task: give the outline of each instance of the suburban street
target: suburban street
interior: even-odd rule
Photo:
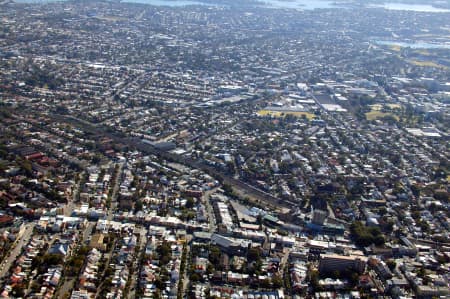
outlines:
[[[34,226],[35,228],[35,223],[27,223],[22,227],[18,237],[13,246],[13,248],[3,262],[1,266],[0,273],[0,279],[4,277],[8,272],[13,263],[17,260],[16,259],[22,251],[23,246],[29,242],[33,232]]]
[[[114,182],[113,183],[113,190],[111,196],[111,205],[108,211],[107,218],[109,221],[113,220],[114,214],[115,209],[116,211],[117,204],[117,200],[118,192],[120,185],[120,178],[122,174],[123,164],[124,163],[119,163],[121,164],[117,164],[118,168],[117,175]]]
[[[214,232],[216,228],[215,218],[213,208],[210,202],[210,197],[216,192],[218,188],[213,188],[213,189],[206,191],[203,196],[202,200],[204,203],[206,207],[208,215],[209,228],[209,232]]]
[[[141,229],[140,227],[139,247],[137,247],[136,257],[133,263],[134,272],[137,273],[137,277],[139,278],[140,264],[140,257],[145,249],[145,247],[147,243],[147,229],[143,227]],[[130,290],[128,293],[128,299],[132,299],[135,298],[136,289],[139,285],[138,283],[138,279],[134,279],[133,281],[132,279],[130,286]]]

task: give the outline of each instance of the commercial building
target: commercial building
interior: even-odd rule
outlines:
[[[355,271],[359,273],[363,273],[366,266],[367,258],[360,256],[345,256],[333,254],[324,254],[320,256],[319,269],[319,273],[331,273],[335,271]]]

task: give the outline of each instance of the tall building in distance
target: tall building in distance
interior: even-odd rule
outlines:
[[[349,256],[345,256],[333,254],[324,254],[320,256],[319,269],[319,273],[331,273],[335,271],[341,271],[339,272],[348,271],[355,271],[359,273],[363,273],[365,269],[367,261],[367,258],[360,256],[355,256],[351,255]]]
[[[323,225],[328,215],[326,211],[315,209],[313,209],[312,214],[312,223],[318,225]]]

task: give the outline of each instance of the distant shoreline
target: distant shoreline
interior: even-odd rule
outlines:
[[[343,1],[317,0],[310,0],[312,4],[322,3],[331,5],[328,7],[315,7],[315,5],[307,5],[305,0],[278,0],[274,1],[266,0],[243,0],[239,1],[231,0],[160,0],[156,1],[152,0],[143,0],[139,1],[133,0],[99,0],[100,2],[133,3],[146,4],[160,6],[167,2],[167,6],[175,6],[208,5],[234,7],[255,7],[295,9],[297,7],[282,6],[284,5],[277,6],[276,3],[288,3],[305,9],[324,8],[330,8],[334,9],[341,8],[382,8],[390,10],[425,12],[435,13],[436,12],[450,12],[450,0],[444,2],[438,1],[433,1],[429,2],[421,0],[405,0],[381,1],[369,0],[361,1],[353,0]],[[24,4],[28,3],[33,4],[61,2],[78,1],[76,0],[0,0],[0,4],[8,4],[13,3],[20,4]],[[396,6],[394,5],[405,6],[411,5],[411,9],[406,8],[390,8],[386,6]],[[434,8],[432,10],[417,8],[413,6],[420,6]]]

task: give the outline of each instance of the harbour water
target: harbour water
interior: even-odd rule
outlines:
[[[125,0],[121,2],[128,3],[137,3],[148,4],[158,6],[169,6],[176,7],[194,5],[214,5],[203,2],[194,1],[186,0]]]
[[[397,10],[410,11],[419,12],[438,13],[449,13],[450,11],[449,9],[438,8],[431,5],[425,4],[415,4],[395,3],[385,3],[381,5],[377,5],[377,7],[382,7],[388,10]]]
[[[450,44],[438,44],[423,42],[407,43],[409,42],[388,41],[378,40],[380,41],[375,41],[376,44],[382,45],[393,46],[397,46],[405,48],[418,49],[450,49]]]
[[[283,8],[302,9],[306,10],[317,9],[321,9],[338,8],[339,6],[334,5],[334,2],[330,1],[322,1],[300,0],[262,0],[265,4],[264,6],[276,8]]]

